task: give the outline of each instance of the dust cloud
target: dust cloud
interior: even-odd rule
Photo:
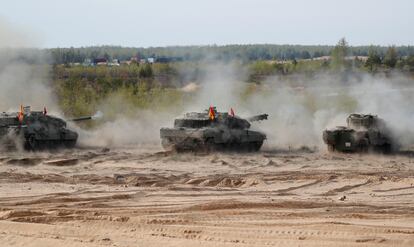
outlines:
[[[324,129],[346,125],[346,117],[352,113],[361,113],[377,115],[385,120],[394,133],[396,138],[403,146],[407,147],[414,143],[414,132],[411,127],[414,119],[413,99],[412,94],[414,89],[412,78],[401,74],[379,74],[375,75],[359,72],[335,74],[331,73],[322,73],[311,75],[297,75],[281,77],[270,77],[261,84],[246,83],[247,70],[236,63],[228,64],[217,63],[206,67],[206,77],[202,78],[195,102],[189,102],[190,106],[185,110],[192,111],[199,111],[207,108],[211,105],[217,106],[218,111],[228,111],[231,107],[242,117],[265,113],[269,114],[269,120],[251,124],[253,129],[264,131],[268,137],[265,147],[270,148],[294,148],[307,147],[317,149],[325,149],[321,136]]]
[[[30,38],[27,34],[28,30],[24,30],[20,27],[15,26],[11,24],[1,17],[0,18],[0,48],[18,48],[31,46]]]
[[[142,145],[158,145],[160,142],[159,131],[161,127],[171,125],[176,114],[170,114],[167,112],[162,112],[158,113],[148,110],[137,110],[135,116],[129,117],[126,116],[121,113],[117,115],[114,120],[106,120],[97,128],[90,130],[84,130],[80,128],[76,128],[79,134],[79,145],[87,147],[108,147],[115,148],[133,146],[138,147]]]
[[[119,95],[113,95],[103,100],[99,106],[100,116],[96,119],[97,127],[88,130],[82,129],[77,126],[72,126],[79,134],[79,138],[78,142],[81,147],[105,147],[116,148],[133,146],[135,147],[143,145],[154,145],[156,146],[160,144],[160,137],[159,132],[161,127],[171,126],[175,117],[180,113],[177,109],[138,109],[127,100]]]
[[[204,77],[200,79],[196,86],[192,84],[189,93],[194,95],[189,102],[185,102],[185,106],[180,108],[171,108],[167,111],[163,111],[124,109],[127,104],[120,99],[107,104],[102,108],[109,110],[118,109],[119,113],[115,119],[108,121],[95,130],[85,133],[81,131],[81,144],[86,145],[113,146],[148,144],[160,144],[159,129],[163,127],[172,127],[174,119],[189,111],[203,111],[211,105],[216,106],[218,110],[226,112],[232,107],[240,117],[247,117],[258,114],[266,113],[270,115],[268,121],[254,122],[251,129],[264,131],[268,136],[264,148],[271,149],[282,149],[307,147],[313,149],[325,149],[322,139],[323,129],[346,125],[346,117],[352,113],[366,113],[377,115],[385,120],[394,132],[397,140],[402,144],[407,147],[414,143],[414,132],[411,128],[414,116],[412,107],[414,100],[411,96],[414,89],[411,78],[397,74],[387,74],[371,75],[363,73],[334,74],[322,73],[310,76],[302,75],[279,77],[270,77],[264,82],[260,84],[245,83],[247,72],[236,63],[227,64],[215,63],[205,67],[206,72]],[[133,117],[125,117],[124,111],[131,111],[135,113]]]
[[[205,66],[205,72],[203,77],[199,79],[200,81],[200,88],[196,95],[196,100],[185,110],[192,111],[199,111],[207,109],[211,106],[216,106],[221,111],[226,111],[233,107],[233,108],[241,103],[241,95],[245,89],[246,83],[243,82],[247,75],[246,71],[236,62],[232,63],[227,63],[218,62],[214,63],[210,63]]]
[[[247,105],[250,111],[256,110],[267,112],[271,116],[268,122],[263,122],[263,128],[268,134],[268,144],[275,146],[293,147],[308,146],[324,147],[321,136],[324,129],[346,124],[346,117],[351,113],[361,113],[377,115],[385,120],[393,130],[398,140],[405,146],[414,141],[414,134],[410,127],[412,122],[413,111],[411,106],[414,102],[410,95],[414,88],[410,83],[412,79],[399,75],[386,76],[382,75],[373,76],[366,74],[351,75],[345,79],[341,78],[336,75],[321,74],[311,78],[295,78],[295,86],[289,85],[289,82],[271,78],[261,87],[263,91],[249,98]]]
[[[53,92],[48,84],[49,80],[49,66],[46,65],[46,57],[40,53],[37,49],[26,47],[32,47],[36,45],[36,41],[33,41],[32,36],[28,37],[29,31],[16,27],[8,23],[4,20],[0,18],[0,108],[3,111],[18,111],[20,104],[32,106],[32,109],[42,110],[44,106],[48,106],[50,112],[59,112]]]

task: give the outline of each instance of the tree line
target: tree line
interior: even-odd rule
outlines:
[[[245,61],[268,60],[281,60],[308,59],[321,57],[330,55],[336,46],[314,45],[316,46],[292,45],[254,44],[256,45],[229,45],[219,46],[215,45],[207,46],[182,46],[160,47],[138,48],[114,46],[80,47],[82,48],[56,48],[44,50],[52,57],[54,62],[58,64],[73,63],[81,63],[87,58],[94,59],[99,58],[128,60],[132,57],[143,58],[154,57],[161,61],[186,61],[215,60],[227,61],[236,60]],[[368,56],[373,49],[380,57],[384,57],[387,51],[388,47],[382,46],[349,46],[346,54],[354,56]],[[398,57],[404,57],[414,55],[414,46],[399,46],[395,48]]]
[[[58,64],[81,63],[86,59],[106,58],[108,60],[116,59],[123,60],[128,60],[132,57],[139,59],[152,57],[156,58],[159,62],[212,60],[229,61],[236,60],[247,62],[262,60],[287,60],[310,59],[325,56],[329,56],[334,51],[336,46],[318,45],[309,46],[297,45],[251,44],[253,45],[226,45],[220,46],[216,45],[204,46],[178,46],[141,48],[114,46],[98,46],[73,48],[25,49],[21,49],[12,51],[15,58],[25,62],[34,63],[41,61],[51,64]],[[356,56],[367,56],[374,52],[379,58],[385,58],[389,47],[381,46],[347,46],[347,55]],[[414,55],[414,46],[394,46],[397,57],[402,57],[402,58]],[[9,54],[10,50],[0,50],[0,55]],[[36,59],[39,57],[43,59]]]

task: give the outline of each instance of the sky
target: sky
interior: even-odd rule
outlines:
[[[53,47],[75,47],[101,45],[118,45],[132,47],[168,46],[179,45],[272,44],[333,45],[342,37],[346,38],[351,45],[414,45],[414,16],[411,12],[414,8],[414,1],[410,0],[242,0],[0,0],[0,37],[5,34],[4,30],[12,30],[16,37],[13,42],[20,46]]]

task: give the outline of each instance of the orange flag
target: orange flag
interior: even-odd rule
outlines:
[[[209,116],[210,120],[214,120],[215,118],[215,114],[214,110],[212,106],[210,106],[209,111]]]
[[[23,121],[24,115],[23,111],[23,107],[24,106],[20,105],[20,110],[18,114],[18,119],[21,124]]]

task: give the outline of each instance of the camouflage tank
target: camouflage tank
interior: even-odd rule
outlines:
[[[249,130],[251,125],[250,122],[264,120],[269,116],[266,114],[259,115],[246,119],[224,112],[218,112],[215,107],[203,112],[196,112],[186,113],[183,118],[174,119],[174,128],[161,128],[160,133],[163,149],[180,151],[217,150],[252,151],[258,151],[261,147],[266,137],[264,133],[257,131]]]
[[[323,131],[323,140],[328,146],[328,151],[353,152],[362,152],[373,151],[385,153],[388,153],[398,148],[398,146],[392,137],[391,131],[387,127],[383,119],[373,115],[357,114],[351,114],[347,119],[347,126],[339,126],[333,129]]]
[[[21,143],[26,150],[33,150],[50,149],[60,147],[65,147],[70,148],[74,147],[77,141],[78,135],[77,133],[71,130],[67,129],[65,121],[59,118],[47,114],[46,110],[42,111],[31,111],[30,107],[26,107],[19,112],[0,113],[0,143],[3,146],[14,146],[18,143]],[[93,117],[82,117],[84,118],[74,119],[71,121],[80,121],[90,119]]]

